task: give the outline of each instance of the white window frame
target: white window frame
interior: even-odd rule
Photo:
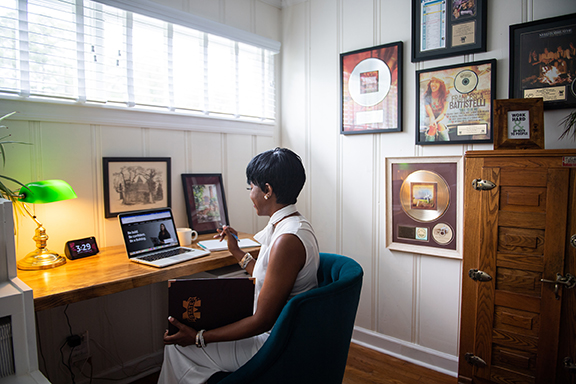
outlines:
[[[189,130],[219,133],[231,133],[272,136],[274,127],[278,122],[278,115],[273,122],[242,120],[220,116],[200,116],[181,114],[168,111],[152,111],[113,106],[84,104],[80,101],[76,103],[55,100],[29,99],[24,96],[2,95],[0,99],[2,103],[2,110],[19,112],[10,118],[21,120],[33,120],[116,126],[143,127],[148,128]],[[277,54],[280,49],[280,43],[276,41],[242,30],[193,15],[146,0],[93,0],[101,3],[187,27],[266,49]],[[275,70],[275,83],[279,77]],[[275,88],[276,96],[278,95],[278,87]]]

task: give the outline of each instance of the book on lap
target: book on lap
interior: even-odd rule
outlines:
[[[169,309],[169,315],[186,325],[198,330],[204,329],[208,330],[217,328],[240,320],[253,314],[254,292],[254,279],[246,277],[238,277],[236,278],[213,278],[191,279],[177,279],[168,281]],[[174,334],[179,330],[169,322],[169,334]]]

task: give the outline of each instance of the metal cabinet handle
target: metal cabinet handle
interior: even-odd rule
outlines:
[[[563,285],[566,289],[570,289],[576,286],[576,277],[575,277],[570,274],[568,272],[564,278],[560,273],[556,273],[556,279],[555,281],[544,279],[539,280],[544,283],[553,284],[554,284],[554,291],[557,301],[560,298],[558,293],[559,289],[559,285]]]
[[[496,184],[488,180],[476,179],[472,181],[472,185],[475,190],[490,190],[496,187]]]

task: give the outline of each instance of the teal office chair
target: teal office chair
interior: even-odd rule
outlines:
[[[209,379],[208,384],[280,384],[284,383],[288,384],[319,384],[342,383],[362,285],[363,271],[358,263],[347,257],[334,254],[321,253],[318,274],[319,287],[298,295],[290,300],[283,309],[268,339],[255,356],[235,372],[218,372]]]

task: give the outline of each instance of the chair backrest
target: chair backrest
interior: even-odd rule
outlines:
[[[326,384],[342,382],[362,285],[363,271],[358,263],[347,257],[334,254],[321,253],[318,274],[319,287],[296,296],[287,303],[280,315],[267,341],[254,357],[238,370],[219,381],[220,384],[241,383],[265,384],[300,383],[321,383]],[[209,383],[216,382],[211,379]]]

